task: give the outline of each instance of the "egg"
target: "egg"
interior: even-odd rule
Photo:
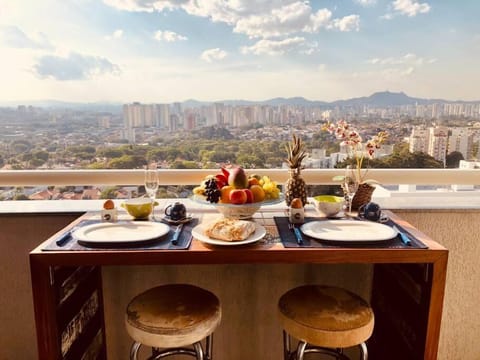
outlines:
[[[113,201],[110,199],[109,199],[104,202],[103,207],[105,210],[109,210],[114,209],[115,206]]]
[[[291,209],[292,208],[296,208],[298,209],[303,207],[303,203],[301,199],[299,198],[293,198],[290,204]]]

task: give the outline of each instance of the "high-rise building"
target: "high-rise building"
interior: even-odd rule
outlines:
[[[434,128],[429,128],[428,147],[428,154],[437,160],[445,163],[448,139],[448,129],[442,126],[438,126]]]
[[[124,124],[125,128],[145,127],[145,117],[144,106],[138,102],[134,102],[133,104],[125,104],[123,107]]]
[[[224,126],[225,125],[224,108],[224,104],[222,103],[214,103],[213,106],[213,123],[216,125],[220,126]]]
[[[409,140],[409,150],[411,153],[416,152],[422,152],[427,153],[428,149],[428,144],[429,132],[426,128],[422,127],[414,127],[412,130]]]
[[[448,154],[449,154],[455,151],[462,153],[464,159],[470,159],[472,155],[473,143],[473,135],[472,131],[468,128],[460,127],[450,128],[450,135],[448,141]]]
[[[97,118],[98,122],[98,126],[101,128],[107,129],[110,128],[110,124],[111,116],[103,115],[104,116],[100,116]]]
[[[188,112],[186,115],[184,123],[184,129],[187,130],[193,130],[195,127],[195,114],[192,112]]]
[[[154,126],[162,128],[167,128],[169,123],[170,112],[170,108],[168,104],[158,104],[156,105],[157,111],[157,122]]]

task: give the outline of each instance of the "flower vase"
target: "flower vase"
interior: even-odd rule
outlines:
[[[358,208],[362,205],[367,203],[371,201],[371,198],[373,193],[375,189],[375,187],[370,185],[366,183],[361,183],[363,184],[359,184],[358,188],[353,198],[352,203],[352,210],[358,210]]]

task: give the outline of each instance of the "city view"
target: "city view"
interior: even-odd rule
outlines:
[[[265,103],[229,102],[202,103],[193,101],[169,104],[147,104],[135,103],[118,106],[111,111],[102,111],[87,108],[37,107],[26,105],[0,109],[0,163],[3,170],[53,169],[142,169],[150,161],[156,161],[159,167],[168,169],[197,168],[218,168],[233,163],[247,168],[285,168],[285,145],[294,133],[302,137],[310,154],[304,163],[307,168],[328,168],[341,167],[348,155],[345,149],[339,146],[338,141],[322,128],[326,122],[344,119],[355,125],[365,138],[371,137],[380,129],[389,133],[389,139],[376,154],[376,159],[369,163],[370,167],[397,168],[460,167],[479,167],[477,159],[480,137],[480,102],[444,102],[410,98],[402,93],[381,92],[364,98],[347,100],[331,104],[295,99],[274,99]],[[2,190],[3,200],[88,199],[130,197],[143,189],[115,187],[93,188],[55,187],[38,188],[7,188]],[[158,196],[189,196],[189,189],[170,187],[169,191],[160,191]],[[402,161],[398,162],[398,154],[402,154]]]

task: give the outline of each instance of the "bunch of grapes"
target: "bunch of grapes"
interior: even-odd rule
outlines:
[[[204,193],[206,196],[207,201],[211,203],[218,203],[219,200],[221,196],[221,191],[218,189],[216,181],[214,178],[209,178],[205,183],[205,189]]]
[[[259,181],[259,182],[263,189],[265,193],[265,199],[267,200],[278,199],[280,195],[280,190],[277,185],[277,181],[273,181],[267,176],[263,176]]]

